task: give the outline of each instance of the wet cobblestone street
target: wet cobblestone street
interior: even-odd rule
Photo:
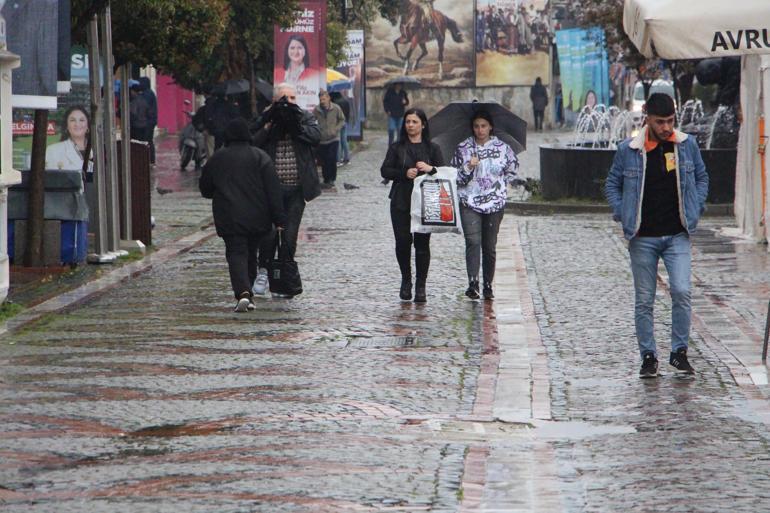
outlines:
[[[350,508],[404,507],[449,512],[457,509],[466,445],[419,433],[422,417],[469,415],[473,407],[481,350],[481,329],[486,307],[461,300],[464,268],[462,239],[458,236],[434,237],[428,305],[398,302],[398,272],[393,253],[386,187],[379,184],[380,151],[358,154],[356,169],[341,168],[339,180],[361,187],[326,194],[308,205],[297,255],[307,292],[293,300],[263,300],[250,315],[233,314],[222,242],[217,237],[66,313],[51,315],[3,341],[0,357],[2,368],[0,435],[4,462],[0,468],[0,500],[5,501],[4,511],[82,511],[85,503],[94,511],[212,511],[286,511],[337,511]]]
[[[210,225],[210,203],[197,194],[197,172],[176,170],[173,138],[162,141],[154,184],[166,194],[153,193],[156,253],[99,294],[87,296],[2,335],[0,343],[0,509],[3,513],[146,512],[363,512],[370,511],[497,512],[770,511],[770,467],[766,373],[755,360],[770,283],[766,246],[738,244],[716,232],[728,219],[709,220],[695,236],[692,362],[699,374],[693,380],[675,378],[667,363],[670,310],[666,288],[659,286],[655,320],[663,377],[640,381],[633,321],[633,289],[627,255],[618,227],[603,215],[505,217],[499,245],[495,303],[465,300],[464,243],[460,235],[433,235],[427,305],[400,302],[387,195],[378,175],[386,137],[374,132],[350,165],[340,168],[336,189],[307,204],[297,256],[306,292],[292,300],[260,299],[254,312],[235,315],[222,243]]]
[[[656,309],[656,332],[663,376],[656,380],[637,380],[639,362],[633,326],[633,288],[626,250],[616,225],[598,216],[532,219],[521,222],[522,238],[541,333],[549,355],[552,412],[556,421],[579,421],[602,425],[631,426],[636,433],[589,440],[561,440],[554,444],[565,511],[764,511],[762,504],[769,498],[770,458],[767,452],[768,431],[760,416],[751,410],[746,395],[736,384],[728,368],[703,341],[700,333],[692,333],[691,360],[699,375],[693,380],[677,378],[666,361],[670,347],[670,305],[666,291],[659,287]],[[695,273],[710,273],[696,249]],[[701,292],[698,287],[693,292],[697,311]],[[696,245],[708,234],[705,229],[696,238]]]

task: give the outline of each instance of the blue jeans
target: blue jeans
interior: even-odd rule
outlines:
[[[347,125],[343,125],[343,126],[340,132],[339,152],[338,153],[339,159],[341,162],[345,161],[349,161],[350,155],[349,147],[347,137]]]
[[[669,275],[669,285],[672,302],[671,350],[675,352],[681,348],[687,348],[691,322],[691,243],[687,232],[671,236],[655,237],[635,237],[629,241],[629,251],[635,290],[635,325],[640,354],[651,352],[657,355],[653,324],[653,310],[656,290],[658,261],[662,258]]]
[[[388,133],[389,145],[398,140],[399,135],[403,121],[403,117],[394,117],[388,116]]]

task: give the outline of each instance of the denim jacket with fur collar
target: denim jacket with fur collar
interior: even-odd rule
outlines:
[[[641,224],[641,216],[647,159],[644,144],[647,134],[648,127],[643,127],[637,136],[624,142],[619,145],[605,184],[605,195],[613,211],[613,219],[622,223],[625,238],[630,240],[637,234]],[[705,209],[705,203],[708,192],[709,179],[696,139],[676,129],[675,134],[675,158],[680,221],[690,235],[697,227],[698,220]]]

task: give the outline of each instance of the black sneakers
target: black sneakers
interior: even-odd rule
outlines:
[[[684,374],[691,375],[696,373],[693,368],[689,363],[687,356],[687,348],[681,348],[675,352],[671,352],[669,362],[671,366],[673,366],[678,374]]]
[[[479,290],[479,284],[478,280],[470,280],[469,285],[465,293],[467,297],[473,300],[477,300],[480,299]]]
[[[639,377],[643,379],[648,378],[654,378],[658,376],[658,361],[653,353],[649,352],[644,354],[643,359],[642,365],[640,370]]]
[[[493,300],[495,296],[494,295],[491,283],[485,282],[483,286],[483,295],[485,300]]]

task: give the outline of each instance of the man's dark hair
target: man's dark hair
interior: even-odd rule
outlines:
[[[675,106],[673,98],[667,94],[663,93],[654,93],[650,95],[645,104],[645,112],[648,116],[651,115],[663,117],[667,117],[675,114]]]

